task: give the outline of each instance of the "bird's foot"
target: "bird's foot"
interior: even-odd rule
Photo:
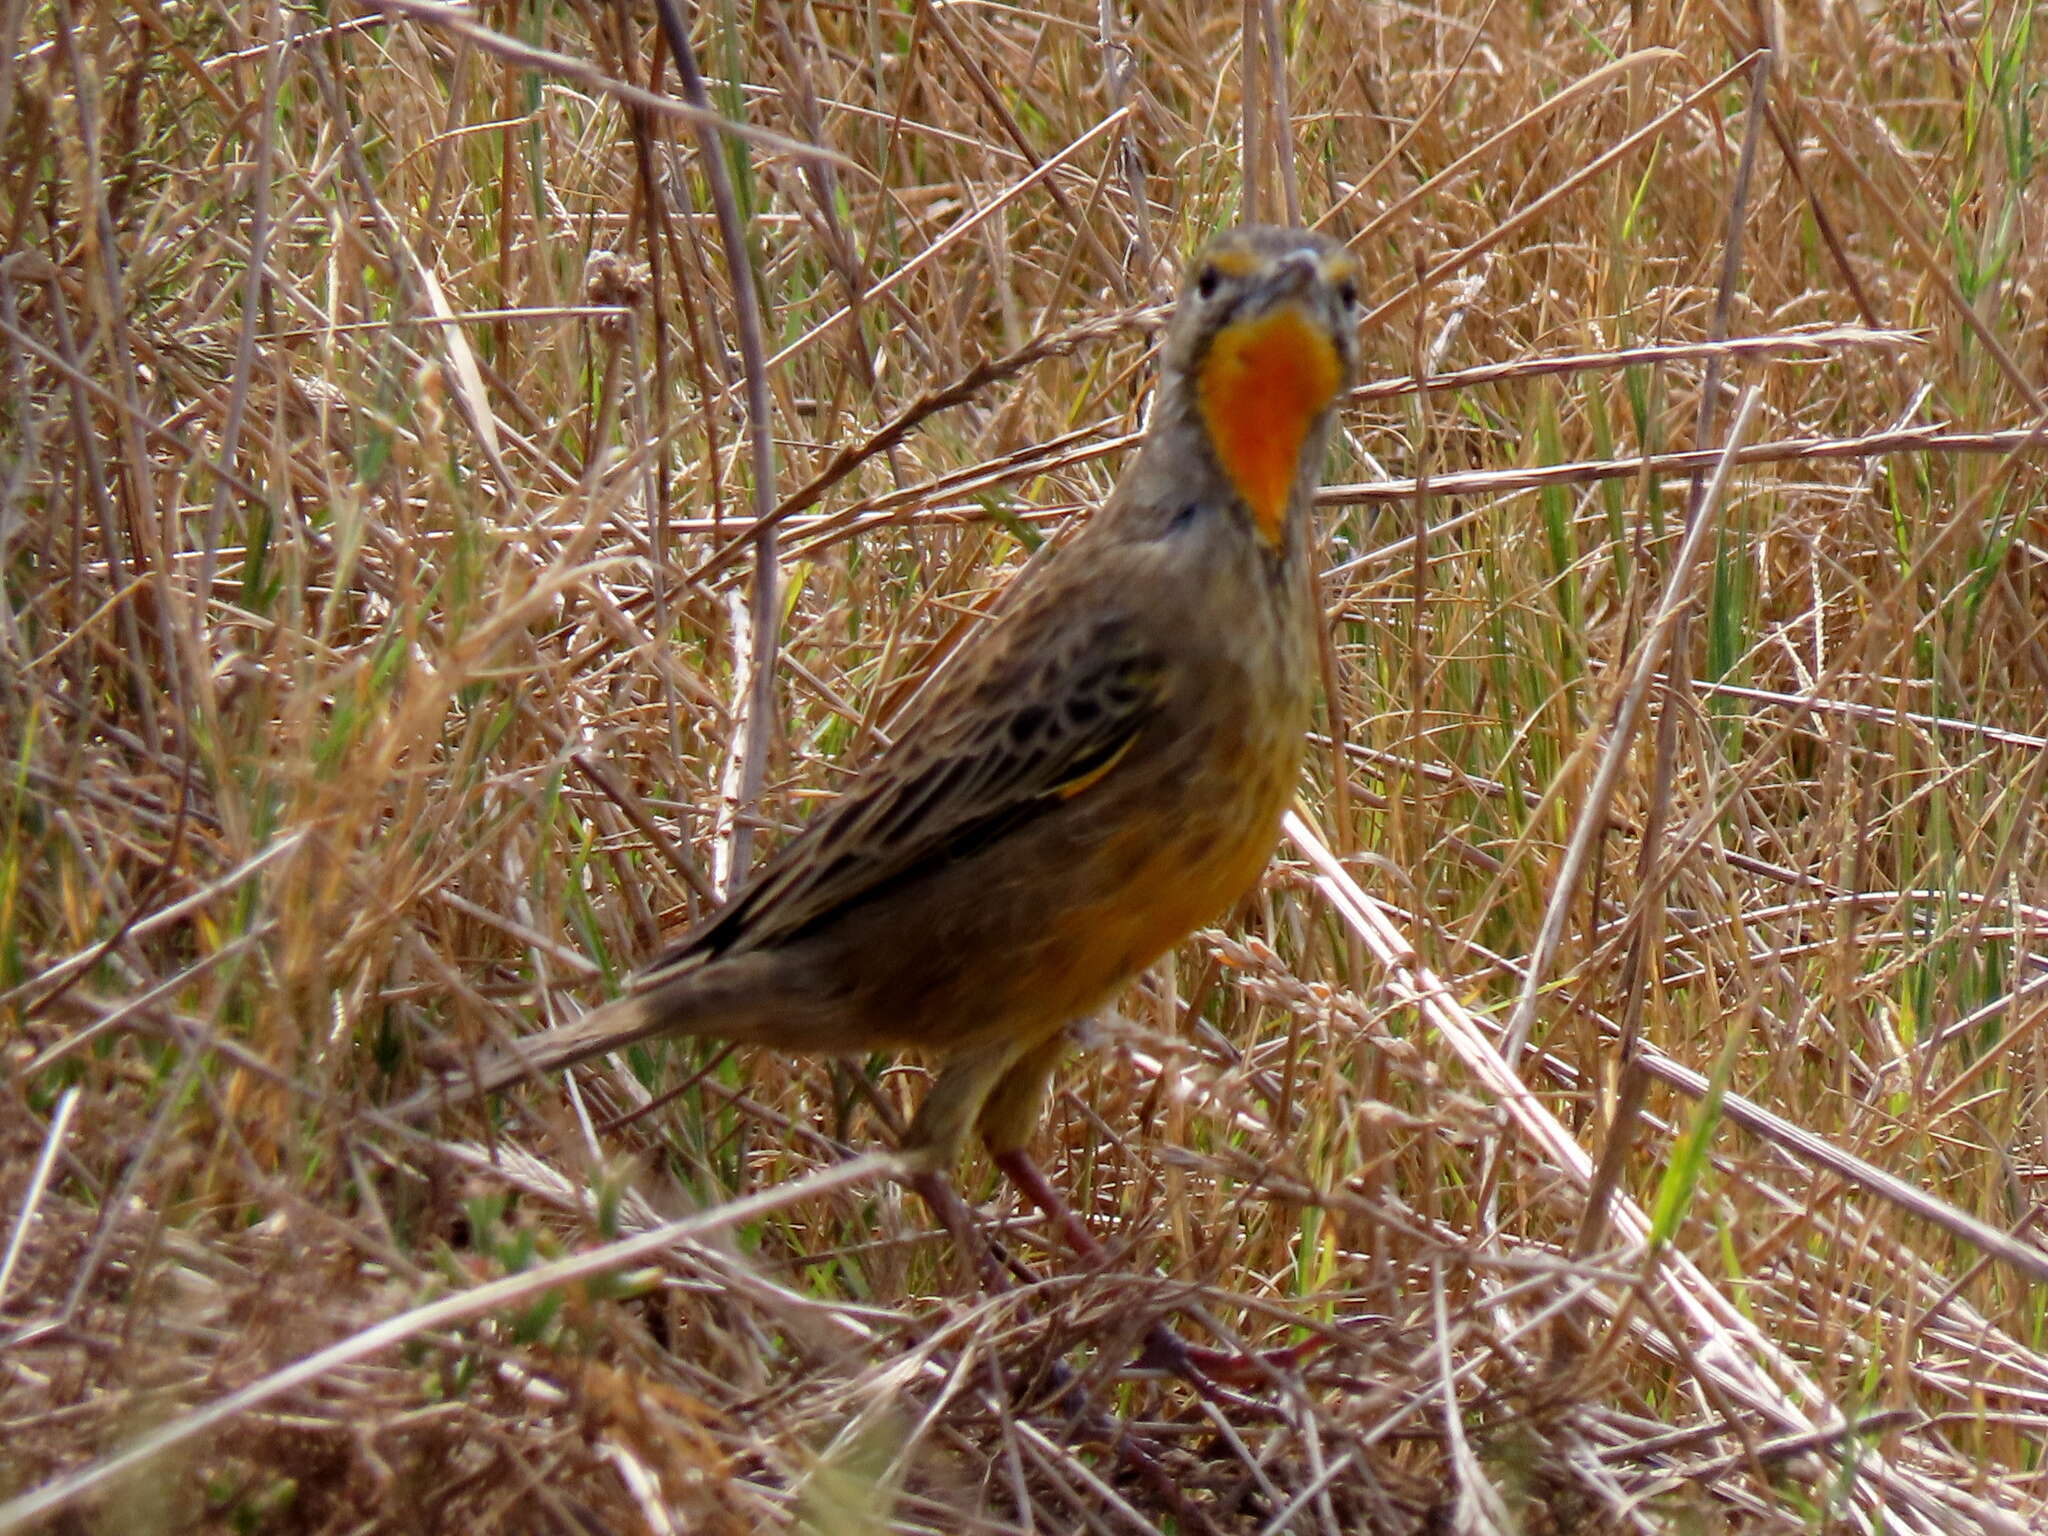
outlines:
[[[1224,1350],[1191,1344],[1163,1323],[1156,1323],[1147,1333],[1145,1343],[1135,1363],[1139,1368],[1169,1371],[1201,1389],[1214,1386],[1253,1386],[1277,1383],[1324,1347],[1328,1341],[1319,1338],[1272,1350]]]
[[[1155,1322],[1149,1329],[1136,1363],[1139,1368],[1165,1370],[1179,1377],[1210,1401],[1246,1410],[1262,1406],[1229,1389],[1235,1386],[1280,1385],[1299,1364],[1324,1346],[1325,1340],[1315,1339],[1272,1351],[1222,1350],[1191,1344],[1163,1322]],[[1027,1152],[1015,1148],[994,1153],[994,1162],[1015,1187],[1055,1225],[1066,1247],[1084,1262],[1106,1267],[1112,1258]]]

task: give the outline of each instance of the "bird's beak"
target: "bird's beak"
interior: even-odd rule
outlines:
[[[1318,259],[1314,251],[1298,250],[1289,253],[1278,261],[1266,280],[1267,298],[1270,304],[1301,295],[1315,282],[1321,272]]]

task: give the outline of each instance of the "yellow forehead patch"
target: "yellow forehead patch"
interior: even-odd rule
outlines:
[[[1198,267],[1212,268],[1224,277],[1241,280],[1255,278],[1276,262],[1278,257],[1248,245],[1237,245],[1224,242],[1209,247]],[[1356,279],[1358,272],[1357,261],[1350,252],[1339,248],[1321,256],[1318,263],[1321,278],[1325,283],[1333,285],[1347,279]]]
[[[1235,279],[1254,277],[1266,263],[1266,259],[1250,248],[1225,245],[1211,248],[1203,264],[1214,268],[1223,275]]]
[[[1296,476],[1300,453],[1314,419],[1332,400],[1341,379],[1341,363],[1331,339],[1294,304],[1284,304],[1260,316],[1226,326],[1216,334],[1202,362],[1197,383],[1198,405],[1218,461],[1252,512],[1264,540],[1277,546],[1283,536],[1288,498]]]

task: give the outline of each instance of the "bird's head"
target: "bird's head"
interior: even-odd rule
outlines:
[[[1297,485],[1318,473],[1330,413],[1352,380],[1357,365],[1358,263],[1341,244],[1311,231],[1247,225],[1215,236],[1192,263],[1174,310],[1163,352],[1162,379],[1173,395],[1172,406],[1190,419],[1232,493],[1249,513],[1261,538],[1274,547],[1282,544]]]

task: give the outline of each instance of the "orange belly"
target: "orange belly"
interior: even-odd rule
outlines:
[[[1196,928],[1218,918],[1255,885],[1271,854],[1277,831],[1278,810],[1261,805],[1222,834],[1195,845],[1183,836],[1162,837],[1158,825],[1129,828],[1101,852],[1105,869],[1128,870],[1128,875],[1074,920],[1051,970],[1065,978],[1060,1005],[1079,1015],[1099,1005],[1111,991],[1154,962]]]

